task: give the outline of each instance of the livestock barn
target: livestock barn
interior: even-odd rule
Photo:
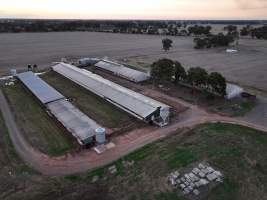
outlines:
[[[76,138],[80,145],[84,145],[91,144],[95,136],[95,130],[100,127],[95,121],[91,119],[74,106],[61,94],[32,72],[30,70],[29,72],[21,73],[16,76],[24,85],[42,104],[68,131]]]
[[[134,91],[131,90],[105,79],[102,77],[86,70],[78,68],[69,64],[61,63],[52,67],[54,71],[69,79],[97,95],[103,98],[116,106],[121,109],[142,120],[146,122],[152,122],[160,126],[164,126],[168,124],[169,120],[170,112],[170,106],[166,105]]]
[[[146,73],[133,69],[130,68],[120,64],[107,60],[103,59],[94,65],[100,69],[107,71],[114,74],[114,75],[122,77],[131,81],[136,82],[136,83],[145,81],[150,79],[150,75],[149,75]]]

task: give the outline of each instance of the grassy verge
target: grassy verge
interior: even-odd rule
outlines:
[[[26,165],[25,165],[17,154],[15,149],[13,145],[8,132],[5,125],[4,120],[0,111],[0,136],[1,134],[0,141],[0,166],[1,170],[4,166],[11,166],[17,173],[32,172],[34,172]]]
[[[21,83],[17,82],[14,86],[3,87],[3,90],[8,99],[12,109],[15,116],[15,119],[20,129],[32,146],[36,147],[43,152],[52,155],[60,155],[74,148],[76,144],[74,140],[72,140],[70,136],[66,136],[67,133],[60,129],[53,120],[49,117],[45,111],[33,96],[23,87]]]
[[[65,96],[72,99],[73,101],[72,103],[79,108],[83,112],[102,125],[111,128],[120,128],[126,126],[135,120],[126,113],[118,109],[113,105],[107,102],[103,99],[91,93],[85,89],[59,75],[55,72],[52,71],[41,77],[59,91]]]

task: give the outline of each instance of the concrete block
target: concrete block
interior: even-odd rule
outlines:
[[[200,176],[198,177],[204,178],[205,176],[205,175],[202,171],[201,172],[200,171],[198,175]]]
[[[191,187],[190,185],[187,187],[190,192],[193,191],[193,187]]]
[[[200,179],[199,183],[202,185],[206,185],[209,184],[209,181],[205,179]]]
[[[198,196],[200,194],[199,190],[195,189],[194,188],[193,193],[194,195]]]
[[[223,176],[221,172],[219,171],[214,171],[213,173],[217,176],[222,177]]]
[[[207,178],[209,181],[213,181],[219,177],[215,174],[213,172],[212,174],[208,174],[207,177]]]
[[[191,181],[190,185],[193,189],[195,186],[196,185],[192,182]]]
[[[201,162],[198,166],[199,169],[203,169],[207,167],[203,164]]]
[[[187,174],[186,174],[183,176],[187,179],[190,179],[190,176]]]
[[[215,170],[211,167],[207,167],[207,171],[210,173],[213,173]]]
[[[194,168],[192,171],[193,173],[197,175],[200,171],[200,169],[198,168]]]
[[[184,188],[183,193],[186,195],[190,193],[189,189],[188,188]]]

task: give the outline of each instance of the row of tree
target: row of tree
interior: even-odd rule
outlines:
[[[267,37],[267,27],[266,25],[261,27],[256,28],[252,28],[252,27],[248,25],[248,26],[243,27],[240,31],[240,35],[243,36],[251,36],[253,38],[261,39],[265,39],[266,41]]]
[[[229,34],[225,35],[222,33],[217,34],[219,35],[211,35],[211,34],[205,37],[200,37],[194,38],[195,47],[193,48],[197,49],[210,48],[215,47],[228,46],[233,42],[235,41],[235,37],[234,36]]]
[[[205,69],[199,67],[191,68],[187,71],[185,69],[179,62],[170,60],[171,59],[160,59],[152,64],[151,69],[151,75],[154,80],[158,82],[166,81],[169,82],[173,81],[176,85],[180,82],[186,83],[191,85],[193,87],[201,88],[212,93],[214,93],[221,96],[225,96],[226,94],[226,80],[221,74],[217,72],[213,72],[209,74]]]
[[[188,35],[192,35],[192,34],[196,36],[202,35],[206,35],[210,34],[210,32],[212,29],[212,27],[210,26],[194,25],[196,26],[192,26],[188,27]]]

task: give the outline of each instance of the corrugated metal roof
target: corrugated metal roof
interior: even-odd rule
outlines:
[[[107,70],[118,76],[120,76],[135,82],[140,82],[145,81],[150,79],[150,76],[147,74],[143,72],[126,67],[125,66],[108,60],[102,60],[95,64],[95,66],[105,70]]]
[[[18,75],[18,77],[23,83],[46,107],[69,132],[80,141],[83,141],[94,136],[95,134],[95,129],[100,127],[95,121],[91,119],[87,116],[65,99],[65,97],[37,76],[32,72],[26,72]]]
[[[139,116],[144,119],[156,112],[159,108],[164,109],[169,109],[170,107],[143,95],[135,92],[105,79],[98,75],[92,73],[86,70],[81,69],[71,65],[63,63],[61,63],[54,66],[53,70],[71,80],[84,87],[94,93],[122,107]]]
[[[44,81],[34,74],[34,73],[30,71],[28,72],[21,73],[17,75],[18,78],[31,92],[44,104],[64,98],[64,96],[62,95],[57,91],[49,85]]]
[[[53,102],[47,104],[47,107],[52,114],[56,117],[58,121],[62,123],[68,131],[72,133],[72,135],[81,141],[83,141],[95,135],[95,129],[100,127],[95,121],[91,119],[74,106],[69,102],[67,100],[63,99],[64,100],[60,100]]]

